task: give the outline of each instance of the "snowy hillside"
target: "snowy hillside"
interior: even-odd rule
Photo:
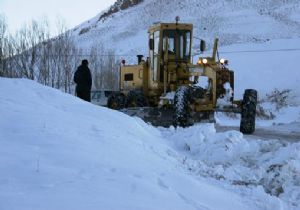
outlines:
[[[65,209],[220,209],[271,209],[296,209],[300,206],[299,202],[300,190],[299,143],[284,145],[276,141],[265,142],[260,140],[253,142],[245,139],[241,133],[234,131],[217,134],[212,124],[200,125],[187,129],[158,129],[150,126],[138,119],[129,117],[121,113],[87,103],[72,96],[51,88],[40,85],[32,81],[21,79],[8,79],[0,78],[0,184],[0,209],[12,210]],[[270,195],[280,195],[278,198]],[[249,154],[254,154],[251,159]]]
[[[273,39],[287,39],[299,37],[300,27],[299,16],[300,8],[300,4],[298,0],[268,0],[264,1],[256,0],[224,0],[220,1],[216,0],[205,0],[201,1],[191,0],[147,0],[143,1],[136,1],[137,4],[122,10],[116,5],[114,9],[110,9],[116,13],[103,12],[74,29],[73,33],[81,46],[92,46],[99,42],[103,43],[109,48],[114,48],[119,55],[123,53],[134,55],[138,52],[147,54],[147,30],[154,22],[174,22],[177,15],[181,17],[181,22],[193,23],[195,31],[193,35],[209,40],[215,37],[219,37],[222,46],[240,43],[264,42]],[[194,42],[194,48],[198,47],[198,43]],[[103,14],[111,14],[101,18]],[[119,0],[118,2],[127,2],[125,1]]]
[[[194,37],[205,39],[210,47],[215,36],[220,38],[220,56],[228,58],[230,63],[229,67],[235,71],[237,97],[241,97],[245,88],[256,88],[262,97],[276,88],[282,89],[287,88],[293,90],[292,94],[296,96],[297,103],[300,104],[300,98],[298,58],[300,57],[300,2],[296,0],[268,0],[264,1],[256,0],[221,0],[204,0],[200,1],[192,0],[154,0],[136,1],[137,4],[122,10],[120,4],[125,1],[119,0],[117,4],[110,9],[117,12],[111,13],[105,11],[74,29],[73,34],[79,46],[84,49],[88,49],[93,46],[102,45],[109,50],[114,50],[119,60],[124,58],[129,62],[136,62],[136,54],[148,55],[148,37],[147,30],[149,26],[156,22],[174,22],[175,16],[180,15],[181,22],[194,23]],[[194,38],[194,62],[198,59],[199,40]],[[103,14],[111,14],[102,18]]]
[[[158,131],[137,120],[117,112],[89,104],[71,96],[26,80],[10,80],[1,78],[1,90],[0,148],[1,152],[0,177],[1,182],[0,195],[0,209],[37,209],[157,209],[190,209],[206,207],[217,209],[254,209],[244,204],[240,196],[196,179],[187,174],[172,155],[176,153],[164,143]]]

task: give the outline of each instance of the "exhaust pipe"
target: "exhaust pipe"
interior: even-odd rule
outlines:
[[[142,55],[137,55],[138,60],[138,64],[140,64],[140,62],[141,62],[143,57],[145,56]]]
[[[216,58],[218,51],[218,43],[219,39],[217,37],[214,42],[213,53],[212,58],[214,62],[216,59]]]

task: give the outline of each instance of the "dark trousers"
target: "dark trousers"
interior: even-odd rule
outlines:
[[[90,90],[88,89],[79,88],[77,85],[76,89],[76,93],[77,97],[81,98],[81,99],[86,101],[91,102],[91,97]]]

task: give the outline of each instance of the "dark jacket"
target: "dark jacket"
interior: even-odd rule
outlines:
[[[76,93],[77,97],[89,102],[91,101],[91,97],[90,93],[92,84],[92,79],[90,70],[87,65],[83,64],[81,65],[80,65],[74,75],[74,82],[77,84],[76,89]]]
[[[92,83],[92,79],[90,70],[87,65],[80,65],[77,69],[77,70],[74,75],[74,82],[77,84],[77,88],[75,89],[79,89],[83,91],[90,91],[91,89]]]

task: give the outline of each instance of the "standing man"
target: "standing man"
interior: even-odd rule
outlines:
[[[90,70],[88,67],[88,60],[84,59],[81,64],[77,69],[77,70],[74,75],[74,81],[76,84],[76,95],[80,98],[84,100],[89,102],[91,101],[91,97],[90,92],[91,94],[92,79]]]

